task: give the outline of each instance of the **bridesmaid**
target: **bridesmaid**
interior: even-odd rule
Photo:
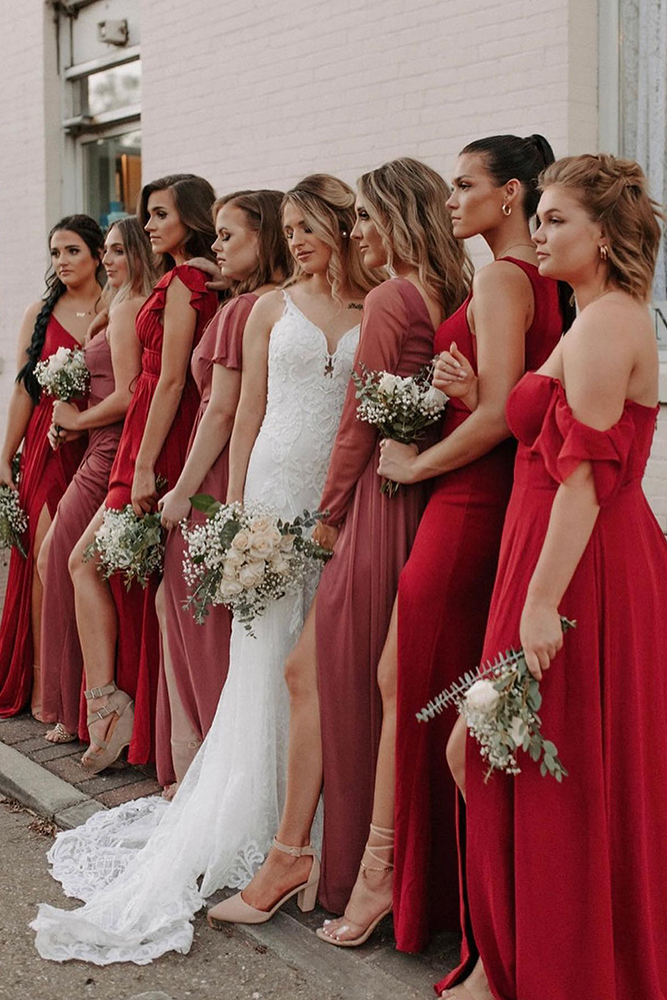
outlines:
[[[319,509],[330,512],[315,537],[335,550],[335,556],[323,572],[314,605],[297,646],[287,661],[285,673],[290,693],[290,738],[287,801],[276,840],[290,845],[307,846],[323,779],[325,800],[323,866],[320,899],[330,908],[343,907],[358,870],[371,816],[373,781],[381,720],[380,693],[376,683],[377,665],[388,629],[398,580],[428,497],[424,486],[403,489],[391,500],[381,493],[378,475],[379,443],[375,429],[357,419],[356,387],[350,383]],[[355,366],[410,376],[432,360],[435,328],[462,303],[469,285],[469,265],[461,243],[454,238],[446,202],[450,192],[442,178],[426,165],[406,157],[386,164],[360,178],[356,203],[356,224],[350,235],[358,243],[365,266],[377,270],[388,266],[396,276],[371,291],[366,298]],[[269,911],[285,891],[306,878],[312,861],[274,850],[253,882],[244,891],[244,900],[259,910]]]
[[[104,508],[121,509],[130,503],[138,516],[153,510],[157,501],[156,478],[161,475],[174,484],[182,470],[187,442],[198,407],[198,392],[189,370],[191,353],[217,306],[217,294],[206,289],[206,275],[186,263],[192,256],[211,256],[210,246],[215,235],[210,214],[215,195],[208,182],[192,174],[177,174],[151,182],[142,189],[137,216],[149,235],[153,251],[161,258],[163,275],[137,315],[136,330],[142,346],[141,369],[127,413],[103,508],[98,511],[72,552],[69,563],[75,592],[76,617],[85,669],[91,745],[81,763],[94,774],[116,760],[124,746],[130,744],[129,758],[132,763],[145,763],[152,755],[154,715],[159,664],[159,632],[154,604],[157,582],[152,579],[144,590],[135,584],[128,593],[118,573],[106,582],[97,571],[98,560],[83,561],[82,555],[103,521]],[[133,698],[136,702],[136,721],[133,727]]]
[[[231,615],[223,605],[211,609],[203,625],[196,624],[191,614],[182,609],[189,593],[181,571],[185,544],[177,525],[186,517],[192,525],[206,520],[202,514],[191,510],[189,497],[200,492],[224,500],[227,492],[228,460],[227,450],[240,390],[242,337],[246,322],[256,300],[283,282],[291,272],[288,250],[282,232],[281,205],[283,192],[262,190],[240,192],[218,199],[212,207],[217,237],[213,247],[223,279],[228,283],[232,298],[210,323],[193,355],[191,367],[201,398],[185,465],[174,487],[159,502],[163,525],[170,530],[166,547],[163,581],[157,592],[156,607],[160,624],[162,657],[161,685],[167,682],[158,699],[157,756],[158,778],[163,785],[182,779],[210,727],[228,670]],[[171,798],[176,790],[175,784],[165,794]]]
[[[53,272],[47,277],[45,298],[26,309],[19,334],[18,353],[18,374],[9,405],[5,437],[0,458],[0,483],[15,488],[11,465],[22,441],[19,500],[29,519],[27,560],[16,549],[12,553],[5,601],[0,629],[0,717],[18,714],[30,701],[32,714],[41,721],[40,638],[42,587],[39,574],[34,571],[41,547],[59,502],[81,460],[86,441],[76,439],[53,452],[47,437],[51,422],[53,399],[42,391],[34,375],[35,366],[62,347],[77,348],[83,344],[86,332],[99,306],[101,293],[103,234],[95,221],[87,215],[71,215],[58,222],[48,235]]]
[[[85,347],[86,364],[92,374],[87,409],[81,410],[70,402],[55,403],[51,430],[52,446],[59,448],[71,433],[89,432],[88,446],[81,464],[61,501],[40,553],[38,567],[44,590],[42,626],[42,702],[44,719],[57,724],[45,735],[49,742],[66,743],[76,739],[79,718],[83,664],[76,626],[73,590],[67,567],[71,550],[106,496],[109,475],[119,442],[123,418],[131,400],[131,387],[140,370],[141,346],[136,335],[135,321],[138,310],[147,297],[156,279],[149,241],[135,217],[127,217],[112,225],[106,237],[103,262],[107,275],[107,287],[113,296],[105,326],[91,337]]]
[[[586,1000],[667,997],[667,920],[664,846],[667,839],[667,731],[664,724],[667,696],[664,652],[667,647],[667,545],[640,487],[656,423],[659,367],[653,324],[647,309],[660,235],[657,207],[648,197],[644,175],[636,163],[606,155],[586,155],[558,160],[543,175],[536,242],[540,273],[571,283],[580,312],[572,330],[539,371],[524,378],[508,399],[508,422],[521,442],[484,647],[485,658],[521,641],[531,673],[543,683],[542,730],[556,745],[569,774],[559,785],[520,752],[521,774],[511,777],[497,773],[485,785],[483,764],[474,741],[467,741],[466,878],[468,910],[461,967],[439,987],[450,1000]],[[558,613],[578,619],[578,628],[563,640]],[[457,722],[451,757],[458,760],[465,731]]]
[[[443,717],[425,727],[417,724],[414,716],[431,695],[479,660],[505,511],[511,487],[514,449],[504,417],[506,396],[525,369],[539,366],[563,331],[556,282],[539,277],[528,224],[537,204],[537,175],[554,156],[543,137],[498,136],[473,142],[464,149],[457,163],[453,194],[448,202],[455,235],[461,239],[481,233],[494,254],[495,262],[476,275],[470,294],[458,311],[437,330],[436,349],[442,352],[456,341],[452,356],[463,355],[479,374],[479,405],[472,415],[462,399],[450,399],[442,426],[442,441],[418,455],[413,447],[383,441],[379,472],[398,482],[413,483],[437,479],[399,585],[396,620],[380,662],[380,677],[384,677],[383,732],[377,770],[373,822],[390,837],[396,824],[395,874],[389,849],[379,849],[392,841],[371,835],[368,855],[343,918],[324,927],[319,934],[335,944],[360,943],[382,914],[393,907],[397,946],[404,951],[423,949],[432,930],[455,925],[458,911],[453,784],[440,767],[451,723]]]

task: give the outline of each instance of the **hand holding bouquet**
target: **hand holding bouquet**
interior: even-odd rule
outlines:
[[[223,504],[206,495],[198,495],[190,498],[193,507],[207,515],[207,521],[192,527],[183,524],[181,529],[186,542],[186,552],[183,562],[183,576],[192,591],[183,609],[192,608],[195,621],[201,625],[211,606],[225,604],[252,636],[252,622],[265,611],[269,603],[279,599],[302,582],[309,565],[316,561],[326,561],[331,554],[303,535],[306,530],[313,527],[323,515],[306,511],[292,522],[284,521],[273,512],[259,505]]]
[[[540,761],[540,773],[544,776],[550,773],[559,783],[568,773],[561,763],[556,746],[541,734],[541,718],[538,714],[542,701],[539,681],[533,677],[527,667],[523,650],[511,650],[499,654],[495,661],[466,674],[439,695],[417,714],[418,721],[428,721],[449,705],[454,705],[465,718],[470,735],[480,743],[480,754],[488,760],[489,766],[485,780],[497,769],[513,775],[520,773],[516,755],[518,750],[527,751],[534,762]],[[563,631],[576,627],[576,622],[561,617]]]
[[[356,395],[359,400],[357,418],[377,427],[382,437],[405,444],[412,444],[420,438],[424,429],[440,417],[447,402],[447,395],[431,385],[433,364],[424,367],[414,376],[404,378],[386,371],[369,371],[362,365],[362,376],[353,371],[352,378],[357,389]],[[398,491],[400,485],[390,480],[383,480],[381,491],[391,497]]]
[[[1,483],[0,488],[0,549],[10,549],[15,546],[23,556],[27,556],[26,550],[23,544],[23,537],[28,527],[28,521],[27,516],[20,505],[17,489],[8,483]],[[18,456],[15,456],[11,469],[11,483],[18,483]]]
[[[85,395],[88,389],[90,374],[85,362],[85,355],[83,350],[79,348],[66,348],[61,346],[48,359],[38,362],[35,368],[35,376],[38,382],[46,392],[57,400],[67,402]]]

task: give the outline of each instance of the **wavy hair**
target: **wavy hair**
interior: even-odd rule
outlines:
[[[552,147],[543,135],[533,134],[524,138],[508,134],[487,137],[472,141],[461,150],[461,154],[482,154],[486,162],[486,167],[496,186],[501,187],[513,178],[521,182],[523,192],[522,207],[528,220],[535,214],[540,195],[539,180],[541,174],[555,159]]]
[[[396,259],[416,269],[422,284],[442,306],[446,316],[451,315],[465,299],[471,285],[473,269],[463,243],[455,238],[452,231],[451,214],[445,206],[451,192],[449,186],[435,170],[418,160],[405,157],[389,162],[361,176],[358,186],[368,211],[380,234],[386,250],[389,268]]]
[[[292,204],[303,212],[304,220],[316,237],[329,247],[331,254],[326,274],[332,290],[332,296],[340,301],[341,290],[347,286],[356,293],[364,294],[380,283],[385,276],[365,267],[349,236],[355,224],[355,194],[352,188],[344,182],[329,174],[313,174],[306,177],[284,195],[282,206]],[[297,261],[292,277],[286,282],[288,286],[300,280],[305,273]]]
[[[573,191],[591,218],[602,225],[607,241],[609,278],[612,283],[635,298],[645,302],[650,298],[656,259],[661,235],[661,227],[658,220],[666,221],[661,206],[649,196],[645,174],[635,161],[615,157],[609,154],[585,155],[561,158],[546,169],[540,179],[541,191],[554,184]]]
[[[262,189],[239,191],[217,198],[213,204],[212,215],[214,223],[221,208],[226,205],[233,205],[244,213],[249,228],[258,235],[258,258],[256,267],[248,277],[240,282],[233,282],[230,291],[233,296],[255,290],[263,285],[275,282],[281,283],[288,279],[292,272],[293,260],[287,246],[282,229],[281,209],[285,193],[279,191]]]
[[[67,286],[60,280],[51,263],[45,275],[46,288],[43,298],[43,304],[35,320],[31,340],[26,352],[28,360],[20,370],[15,381],[22,384],[35,404],[40,400],[41,388],[34,375],[35,368],[40,359],[45,341],[48,324],[56,304],[67,290]],[[101,260],[104,248],[104,236],[97,222],[90,216],[83,214],[74,214],[63,218],[53,226],[48,236],[49,249],[53,235],[59,231],[71,231],[80,237],[89,249],[92,258],[98,261],[96,276],[101,291],[105,273]]]
[[[174,174],[157,179],[147,184],[142,188],[137,205],[137,216],[143,228],[148,223],[148,200],[152,193],[167,189],[171,191],[180,220],[188,231],[183,250],[187,258],[204,257],[212,261],[215,257],[210,247],[215,240],[215,232],[211,219],[211,208],[215,199],[215,193],[208,181],[194,174]],[[161,275],[175,267],[175,262],[171,254],[165,253],[158,269]]]
[[[127,279],[111,298],[109,303],[117,304],[135,295],[145,298],[150,294],[158,278],[155,259],[146,233],[135,215],[119,219],[110,225],[107,231],[107,237],[113,226],[118,229],[126,256],[128,274]]]

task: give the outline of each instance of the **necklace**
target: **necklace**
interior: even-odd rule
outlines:
[[[533,243],[517,242],[519,243],[512,244],[507,247],[500,253],[496,256],[496,260],[501,258],[505,256],[509,250],[519,247],[527,247],[533,250],[535,249]]]

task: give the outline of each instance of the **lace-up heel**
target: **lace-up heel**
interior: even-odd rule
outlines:
[[[243,898],[242,891],[209,909],[206,920],[212,928],[218,930],[228,923],[257,924],[266,922],[293,896],[297,895],[297,904],[302,912],[309,912],[315,907],[320,877],[320,863],[312,846],[300,847],[293,847],[282,844],[274,838],[272,844],[274,848],[293,857],[312,856],[313,860],[308,880],[289,890],[267,911],[250,906]]]

